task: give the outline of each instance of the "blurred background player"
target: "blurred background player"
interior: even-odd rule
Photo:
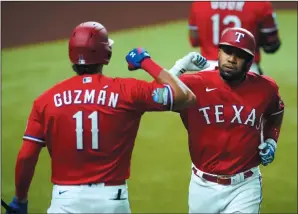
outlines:
[[[148,72],[156,81],[151,83],[133,78],[111,78],[102,74],[103,66],[109,64],[112,53],[112,40],[108,38],[108,34],[104,26],[96,22],[86,22],[77,26],[73,31],[69,41],[69,57],[76,75],[57,84],[42,94],[34,101],[23,139],[23,144],[17,158],[15,177],[16,194],[9,206],[22,213],[28,213],[28,193],[41,148],[46,146],[51,157],[51,165],[52,173],[51,180],[54,185],[52,193],[52,201],[47,213],[130,213],[126,180],[130,177],[130,167],[131,157],[141,117],[147,111],[165,111],[176,110],[187,107],[195,102],[196,98],[190,90],[175,76],[170,74],[152,60],[147,51],[141,48],[131,50],[126,57],[130,70],[136,70],[141,68]],[[189,64],[194,55],[187,55],[178,66]],[[198,55],[197,59],[205,65],[207,61]],[[200,68],[193,65],[196,70]]]
[[[254,62],[249,70],[258,74],[264,74],[260,66],[261,58],[260,48],[262,48],[264,52],[269,54],[274,53],[279,49],[281,42],[279,38],[276,19],[276,15],[273,10],[272,5],[269,1],[256,2],[236,1],[211,1],[194,2],[192,3],[188,21],[189,27],[189,39],[192,47],[200,47],[201,54],[208,59],[211,66],[204,70],[212,70],[216,66],[218,66],[217,59],[218,61],[218,48],[219,40],[224,29],[231,27],[241,27],[246,29],[254,35],[256,43],[256,48]]]
[[[255,53],[255,41],[253,35],[243,28],[229,28],[224,31],[219,43],[219,66],[216,70],[179,76],[181,80],[193,91],[197,98],[196,104],[180,111],[180,115],[188,134],[189,150],[192,162],[192,174],[189,189],[189,213],[259,213],[262,199],[262,179],[259,164],[266,166],[274,160],[278,140],[284,112],[284,104],[279,94],[278,85],[270,78],[249,72]],[[169,70],[179,77],[175,68]]]

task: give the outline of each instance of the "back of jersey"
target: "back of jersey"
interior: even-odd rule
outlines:
[[[100,75],[86,75],[84,76],[76,76],[59,84],[42,97],[39,103],[45,118],[45,137],[48,149],[52,157],[52,182],[58,184],[80,184],[94,182],[102,182],[112,180],[124,180],[128,175],[129,163],[134,140],[139,123],[140,115],[134,112],[130,112],[129,105],[125,106],[124,94],[118,88],[113,79]]]
[[[98,183],[110,181],[122,181],[129,178],[131,157],[135,140],[139,126],[141,116],[146,111],[159,111],[170,110],[173,105],[173,94],[170,87],[161,85],[155,82],[151,83],[131,78],[109,78],[100,74],[75,76],[58,84],[43,94],[35,100],[33,108],[29,117],[27,128],[25,132],[24,139],[42,143],[47,146],[52,159],[52,183],[62,185],[74,185],[92,183]],[[158,94],[160,99],[153,99]]]
[[[213,1],[211,2],[196,2],[192,3],[189,19],[189,25],[190,29],[197,30],[199,37],[199,44],[201,48],[201,54],[210,60],[217,60],[218,56],[218,44],[223,30],[229,27],[241,27],[246,29],[252,33],[255,37],[257,47],[256,51],[255,62],[260,62],[259,38],[259,34],[263,19],[268,13],[272,16],[273,11],[270,2],[256,2],[234,1]]]

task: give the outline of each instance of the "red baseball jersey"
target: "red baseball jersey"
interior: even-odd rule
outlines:
[[[189,28],[198,32],[200,49],[203,56],[210,60],[218,60],[218,46],[223,30],[229,27],[241,27],[246,29],[252,33],[255,37],[257,46],[254,61],[259,64],[260,60],[260,46],[263,44],[268,42],[263,40],[273,40],[278,39],[277,34],[278,30],[276,20],[276,15],[273,10],[271,3],[269,1],[257,2],[233,1],[214,1],[210,2],[192,2],[189,18]]]
[[[22,138],[35,142],[40,143],[47,147],[51,156],[52,174],[52,181],[54,184],[67,185],[72,185],[122,180],[127,179],[130,173],[130,164],[132,152],[140,121],[142,114],[146,111],[162,111],[171,110],[173,103],[173,94],[171,88],[167,85],[160,85],[154,82],[150,83],[132,78],[110,78],[103,75],[84,75],[73,77],[58,84],[44,93],[34,101],[33,109],[30,115],[24,137]]]
[[[259,147],[262,137],[263,124],[267,117],[271,115],[282,113],[284,107],[278,92],[278,88],[274,81],[264,76],[257,75],[253,73],[248,72],[246,79],[240,85],[232,87],[223,81],[220,76],[218,70],[207,72],[201,72],[194,74],[182,75],[181,79],[193,92],[197,97],[197,104],[180,112],[181,118],[188,132],[189,150],[193,164],[199,169],[207,173],[229,175],[245,171],[260,164],[258,145]]]

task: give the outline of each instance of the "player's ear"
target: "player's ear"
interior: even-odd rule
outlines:
[[[249,71],[253,62],[253,60],[248,60],[250,61],[246,61],[245,65],[246,63],[246,65],[245,69],[247,73]]]

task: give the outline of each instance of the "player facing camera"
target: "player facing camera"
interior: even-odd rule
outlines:
[[[221,76],[225,81],[230,82],[235,82],[242,81],[249,70],[253,61],[255,50],[255,40],[253,35],[248,31],[242,28],[228,28],[223,32],[221,40],[219,44],[218,55],[219,67],[219,71]]]
[[[229,81],[233,81],[240,80],[244,79],[244,77],[249,68],[251,63],[253,59],[253,57],[244,51],[240,49],[233,47],[225,45],[221,45],[219,48],[219,66],[220,74],[224,80]]]
[[[101,73],[102,71],[103,65],[108,65],[112,55],[112,45],[114,41],[108,38],[108,33],[104,26],[99,23],[95,22],[86,22],[77,26],[73,31],[71,37],[69,41],[69,57],[72,63],[73,63],[72,68],[78,75],[92,74]]]

